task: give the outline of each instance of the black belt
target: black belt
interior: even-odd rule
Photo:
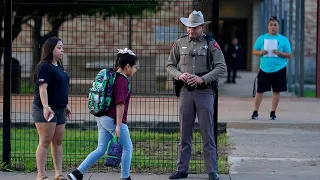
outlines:
[[[186,84],[185,82],[184,87],[188,89],[188,91],[192,91],[196,89],[201,90],[208,88],[211,88],[211,82],[207,83],[198,84],[193,86],[192,86],[188,84]]]

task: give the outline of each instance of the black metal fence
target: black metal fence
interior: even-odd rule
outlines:
[[[13,0],[12,5],[12,37],[11,100],[10,112],[6,115],[2,111],[0,117],[3,124],[3,140],[8,141],[7,145],[11,143],[10,155],[11,167],[19,170],[32,171],[36,169],[35,153],[38,142],[38,136],[31,115],[31,106],[33,98],[33,85],[31,78],[35,65],[39,60],[43,43],[49,36],[57,36],[63,39],[65,50],[63,58],[63,64],[70,77],[70,89],[69,104],[73,112],[72,120],[68,121],[63,143],[63,163],[65,169],[69,169],[79,164],[97,145],[97,130],[94,117],[89,114],[87,108],[87,93],[93,78],[100,69],[113,66],[117,48],[129,47],[136,53],[140,60],[140,70],[130,80],[132,85],[133,93],[129,113],[129,126],[134,147],[132,166],[133,171],[170,172],[174,170],[177,156],[177,146],[179,138],[178,128],[177,98],[173,95],[172,82],[165,69],[165,65],[173,42],[185,33],[186,29],[179,21],[180,17],[187,17],[193,9],[201,10],[204,14],[206,20],[215,20],[212,1],[176,0],[178,1],[150,0],[121,1],[86,0],[46,1],[25,1]],[[200,136],[197,132],[194,139],[192,159],[190,163],[191,172],[204,172],[202,150],[202,142]],[[6,26],[1,26],[4,16],[4,0],[0,4],[0,30],[1,34],[0,49],[0,56],[3,57],[4,49],[3,40],[6,36],[3,31]],[[92,170],[109,170],[102,165],[102,159]],[[11,137],[6,136],[6,122],[10,122],[11,130]],[[53,168],[53,162],[48,158],[47,168]],[[8,101],[3,102],[1,97],[0,107],[1,111]],[[0,62],[2,75],[5,71],[4,64]],[[214,29],[211,24],[205,31],[210,32]],[[8,72],[3,77],[8,78]],[[1,80],[1,89],[3,86],[3,80]],[[7,117],[11,115],[11,121]],[[5,147],[0,147],[5,151]]]

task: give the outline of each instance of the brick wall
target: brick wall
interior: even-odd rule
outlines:
[[[253,15],[253,20],[252,33],[252,46],[255,46],[254,45],[256,40],[261,33],[261,13],[260,2],[255,2],[252,7]],[[253,71],[257,71],[259,66],[259,58],[256,56],[252,55],[252,53],[250,53],[252,57],[252,63],[251,61],[252,66],[251,70]],[[248,50],[251,52],[253,48],[254,47],[252,47]]]
[[[305,44],[305,56],[308,57],[316,59],[316,36],[317,28],[316,30],[317,24],[317,0],[305,0]]]

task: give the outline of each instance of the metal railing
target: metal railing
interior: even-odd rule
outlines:
[[[9,18],[12,14],[12,32],[10,26],[5,26],[5,48],[13,47],[5,52],[5,64],[0,69],[4,69],[4,101],[0,103],[1,108],[7,107],[0,118],[3,123],[3,158],[4,162],[9,162],[12,168],[27,171],[34,171],[36,167],[35,156],[35,151],[38,144],[38,137],[31,114],[31,107],[33,99],[33,84],[31,78],[35,65],[39,60],[44,41],[51,36],[58,36],[63,40],[65,52],[63,58],[64,67],[70,77],[70,85],[69,104],[73,112],[72,119],[67,124],[63,144],[64,168],[69,169],[79,164],[97,145],[97,130],[94,117],[88,113],[87,104],[87,93],[94,77],[100,69],[113,66],[117,48],[129,47],[135,52],[140,60],[140,70],[130,79],[133,91],[128,117],[134,149],[132,164],[132,169],[136,171],[147,171],[151,169],[156,172],[170,172],[174,170],[177,156],[177,146],[179,138],[178,111],[177,99],[174,94],[171,78],[167,74],[165,66],[171,47],[174,41],[184,34],[186,30],[179,21],[180,17],[187,17],[193,9],[202,10],[206,18],[211,19],[212,1],[195,2],[190,0],[168,1],[143,0],[139,1],[106,1],[100,0],[74,1],[68,0],[64,1],[28,2],[16,0],[12,2],[12,12],[6,12],[5,21],[10,24]],[[190,171],[199,173],[204,171],[202,154],[196,153],[192,155]],[[193,141],[194,152],[202,152],[202,142],[199,134],[196,134]],[[101,159],[92,170],[106,170]],[[52,168],[53,164],[51,160],[47,163],[47,168]],[[9,33],[12,33],[12,45],[8,37]],[[214,28],[210,27],[205,31],[210,32]],[[11,91],[7,86],[12,82]],[[2,3],[0,8],[4,8]],[[8,64],[8,59],[12,65]],[[10,74],[14,78],[9,78]]]

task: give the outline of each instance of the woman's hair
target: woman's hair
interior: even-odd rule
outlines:
[[[53,52],[55,48],[55,47],[59,41],[63,41],[59,38],[55,37],[49,37],[45,42],[43,46],[42,55],[39,62],[36,66],[35,71],[33,78],[34,78],[35,81],[35,77],[40,64],[45,61],[47,61],[51,63],[53,60]],[[59,67],[60,65],[63,69],[63,67],[61,59],[57,62]]]
[[[59,38],[55,37],[51,37],[47,39],[44,44],[43,47],[42,55],[39,63],[44,62],[42,61],[47,61],[52,62],[53,60],[53,52],[55,47],[59,41],[63,41]],[[59,59],[58,64],[58,65],[62,66],[62,63]]]
[[[268,21],[268,23],[271,21],[277,21],[279,24],[279,21],[277,17],[278,16],[271,16]]]
[[[128,53],[121,54],[123,53],[118,53],[117,56],[117,58],[115,62],[115,69],[118,70],[116,69],[121,68],[123,69],[128,63],[131,67],[137,64],[138,58],[134,55],[132,55]]]

